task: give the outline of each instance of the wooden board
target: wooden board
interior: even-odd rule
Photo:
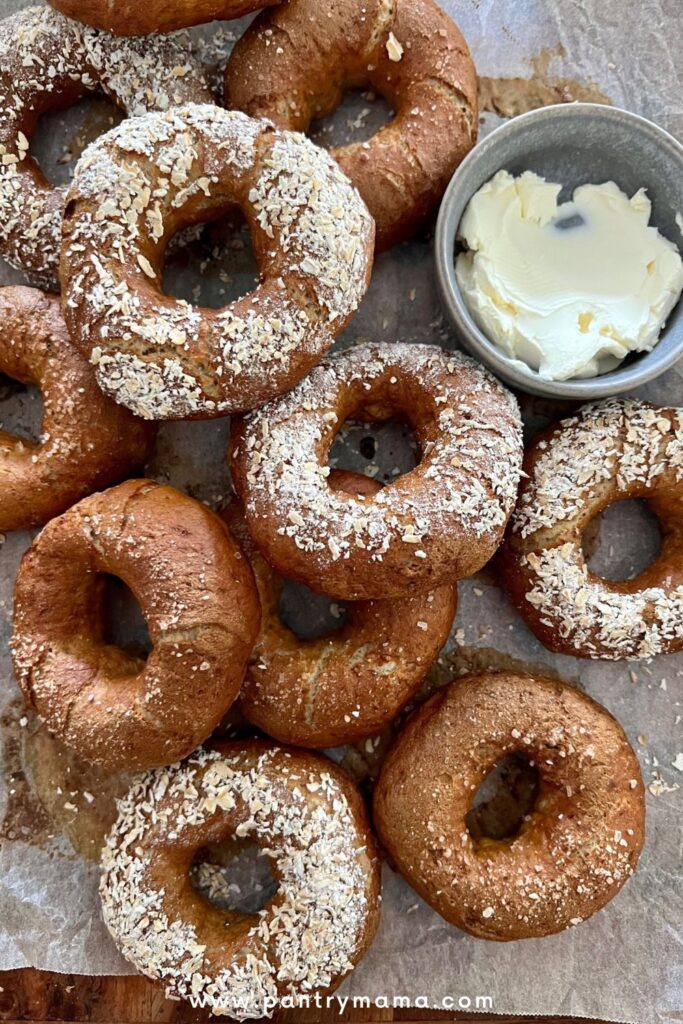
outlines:
[[[206,1011],[195,1010],[187,1004],[166,1000],[159,986],[141,977],[87,977],[26,969],[0,973],[0,1021],[10,1024],[21,1022],[86,1022],[90,1024],[193,1024],[222,1018],[210,1018]],[[316,1008],[309,1010],[281,1011],[270,1018],[276,1024],[366,1024],[434,1024],[446,1021],[475,1021],[479,1024],[542,1024],[549,1019],[537,1017],[485,1016],[478,1014],[463,1014],[418,1010],[363,1009],[347,1010],[340,1014],[336,1009],[322,1010]],[[552,1024],[607,1024],[584,1019],[552,1017]]]

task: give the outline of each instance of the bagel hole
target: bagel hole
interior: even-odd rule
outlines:
[[[381,422],[368,422],[349,420],[344,423],[334,440],[327,459],[330,468],[342,469],[365,475],[383,484],[389,483],[413,469],[418,464],[420,457],[419,447],[409,424],[397,418]]]
[[[539,779],[538,772],[524,755],[515,752],[498,762],[478,787],[465,820],[468,831],[476,845],[489,840],[498,841],[514,839],[518,834],[525,819],[535,808],[539,790]]]
[[[279,614],[282,624],[301,641],[313,640],[341,630],[347,618],[347,607],[342,601],[335,601],[328,597],[315,592],[304,585],[291,580],[284,580],[279,601]]]
[[[101,92],[94,91],[67,108],[47,111],[39,117],[30,143],[30,153],[35,158],[47,180],[54,185],[67,185],[71,180],[76,163],[85,148],[98,137],[120,123],[124,118],[124,112]]]
[[[40,444],[44,412],[43,398],[39,388],[18,381],[4,374],[0,374],[0,430],[32,445]]]
[[[233,206],[216,219],[179,230],[170,240],[166,250],[162,287],[165,294],[205,308],[219,309],[249,293],[259,284],[260,277],[252,243],[251,234],[245,218],[239,207]]]
[[[104,585],[104,640],[106,644],[118,647],[131,657],[146,660],[152,649],[152,644],[147,625],[139,603],[130,588],[117,576],[103,575]]]
[[[222,843],[202,848],[196,854],[190,870],[190,882],[195,891],[206,901],[216,907],[246,914],[257,913],[271,900],[277,891],[278,884],[273,874],[271,859],[254,843],[247,840],[230,839]]]
[[[335,109],[329,113],[313,117],[308,134],[312,141],[318,145],[328,149],[366,141],[388,124],[394,117],[395,111],[383,96],[370,89],[348,89]]]
[[[653,563],[661,552],[662,536],[658,520],[646,502],[640,499],[627,499],[612,504],[600,515],[591,520],[582,538],[583,551],[588,567],[595,575],[610,581],[624,581],[635,578]]]

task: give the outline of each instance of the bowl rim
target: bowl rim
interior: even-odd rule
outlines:
[[[494,129],[488,136],[474,147],[455,171],[444,193],[437,220],[434,245],[437,283],[442,303],[460,341],[469,352],[507,383],[524,392],[545,397],[580,400],[603,398],[622,394],[658,377],[672,367],[683,354],[683,331],[680,340],[665,355],[658,351],[658,344],[650,353],[644,353],[637,362],[596,377],[561,381],[544,380],[536,371],[523,369],[497,347],[478,326],[467,306],[457,283],[454,256],[457,232],[463,214],[471,195],[463,201],[460,195],[461,182],[469,169],[485,153],[497,146],[502,137],[522,129],[531,121],[535,123],[574,118],[588,112],[620,122],[629,121],[637,132],[648,135],[657,146],[668,150],[680,164],[683,177],[683,144],[666,130],[647,118],[619,107],[594,103],[577,102],[550,105],[515,116]],[[460,214],[455,210],[461,203],[462,207]]]

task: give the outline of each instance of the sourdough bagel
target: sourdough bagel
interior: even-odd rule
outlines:
[[[313,120],[331,113],[348,89],[369,87],[384,96],[396,114],[391,122],[367,141],[347,144],[331,151],[345,172],[359,190],[377,223],[377,245],[383,249],[409,237],[439,201],[452,174],[476,141],[478,129],[477,81],[475,69],[466,43],[457,26],[433,0],[337,0],[326,7],[323,17],[317,0],[292,0],[258,16],[235,46],[225,72],[226,105],[253,115],[269,117],[278,127],[306,131]]]
[[[57,290],[62,214],[66,190],[49,182],[30,152],[30,142],[41,114],[70,106],[89,92],[100,89],[131,117],[149,110],[162,110],[187,101],[212,102],[212,92],[200,67],[181,40],[162,38],[122,40],[80,26],[46,7],[28,7],[0,22],[0,233],[0,255],[43,287]]]
[[[79,161],[67,204],[61,266],[65,315],[76,343],[95,364],[98,382],[106,393],[141,416],[152,419],[208,418],[253,408],[291,387],[314,365],[351,318],[368,285],[372,262],[374,227],[362,200],[328,155],[298,135],[276,131],[265,122],[212,106],[191,104],[171,112],[130,119],[95,142]],[[181,228],[219,215],[236,202],[242,207],[250,227],[262,281],[255,290],[220,310],[194,307],[163,294],[160,277],[166,241]]]
[[[75,749],[83,758],[113,770],[151,767],[166,764],[189,753],[212,732],[237,695],[259,625],[260,612],[252,572],[224,523],[209,509],[174,489],[139,479],[90,497],[47,525],[22,560],[15,588],[13,651],[15,673],[31,705],[50,730]],[[146,662],[107,643],[104,627],[104,580],[106,574],[120,577],[138,598],[154,646]]]
[[[0,373],[40,389],[43,401],[41,436],[37,444],[0,430],[0,532],[40,526],[92,492],[121,480],[134,470],[144,466],[153,445],[154,429],[106,398],[98,389],[92,369],[70,342],[57,297],[30,288],[19,286],[0,288]]]
[[[525,478],[499,561],[504,586],[532,631],[548,649],[576,657],[609,659],[646,658],[683,649],[683,410],[656,407],[637,400],[621,399],[585,406],[576,416],[558,423],[534,441],[525,455]],[[582,546],[582,536],[590,521],[615,502],[631,498],[645,499],[658,518],[662,532],[661,551],[657,559],[635,578],[617,581],[600,578],[588,568]]]
[[[401,873],[429,904],[448,921],[478,937],[502,941],[548,935],[584,921],[612,899],[634,871],[644,840],[644,790],[638,761],[620,725],[605,709],[579,691],[559,682],[530,676],[504,675],[467,676],[438,692],[412,717],[385,760],[374,796],[374,819],[378,834]],[[516,836],[505,840],[473,839],[465,820],[476,790],[496,764],[513,753],[523,754],[538,768],[539,792],[534,810],[525,817]]]
[[[522,458],[521,425],[516,400],[487,371],[468,357],[428,345],[401,344],[360,345],[327,358],[288,394],[232,424],[231,463],[234,486],[243,503],[248,529],[268,561],[282,574],[327,594],[347,600],[401,597],[428,591],[475,573],[495,552],[515,500]],[[333,491],[329,486],[328,452],[345,419],[382,420],[403,416],[413,428],[422,455],[418,466],[368,499]]]
[[[122,36],[135,36],[167,32],[182,28],[218,20],[238,18],[278,1],[276,0],[169,0],[153,0],[144,4],[130,0],[47,0],[52,6],[66,15],[88,25]]]
[[[254,572],[262,609],[262,625],[240,693],[239,707],[248,720],[279,741],[312,748],[322,748],[351,743],[376,733],[395,716],[414,694],[448,636],[457,608],[457,588],[453,585],[440,587],[432,593],[388,601],[355,602],[348,606],[346,622],[338,633],[302,642],[280,621],[279,606],[283,580],[260,554],[247,532],[239,503],[235,499],[222,514],[247,555]],[[332,489],[371,497],[382,488],[367,477],[342,471],[332,471],[329,482]]]
[[[268,1016],[281,997],[332,991],[367,951],[376,930],[379,916],[380,871],[375,846],[362,799],[349,778],[339,768],[318,755],[248,741],[221,744],[195,753],[186,762],[142,776],[119,805],[119,816],[103,850],[103,872],[100,889],[104,919],[122,953],[141,973],[164,983],[169,997],[202,999],[202,1010],[241,1019]],[[233,836],[255,842],[270,859],[279,890],[258,915],[219,909],[205,900],[190,886],[188,874],[198,851]]]

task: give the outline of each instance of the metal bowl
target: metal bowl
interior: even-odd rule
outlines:
[[[649,353],[631,354],[617,369],[594,378],[559,381],[543,380],[536,371],[517,366],[478,327],[461,294],[455,275],[455,257],[459,224],[470,198],[502,168],[517,176],[527,169],[564,186],[560,201],[569,200],[576,186],[613,180],[630,196],[644,186],[652,203],[651,224],[680,247],[682,239],[683,195],[683,145],[655,124],[635,114],[617,108],[585,103],[550,106],[519,116],[495,130],[468,155],[454,175],[446,191],[439,214],[435,243],[437,278],[444,307],[464,347],[503,380],[514,387],[533,394],[578,401],[615,395],[631,390],[664,373],[683,353],[683,301],[673,310],[655,348]]]

